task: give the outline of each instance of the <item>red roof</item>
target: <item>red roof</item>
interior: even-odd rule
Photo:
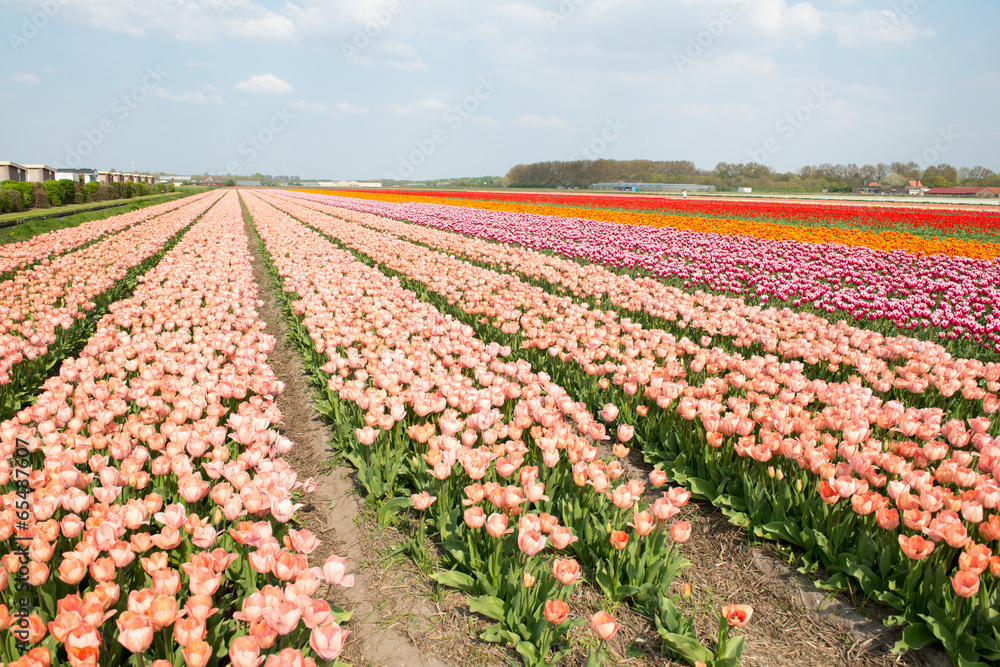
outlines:
[[[909,180],[908,182],[908,186],[911,187],[917,187],[922,188],[924,187],[922,183],[920,181],[916,180]]]

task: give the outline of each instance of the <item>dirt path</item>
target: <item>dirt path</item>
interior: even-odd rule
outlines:
[[[249,237],[255,280],[260,290],[258,297],[264,304],[258,308],[259,317],[268,324],[266,329],[277,341],[267,360],[276,376],[286,383],[285,392],[276,400],[283,417],[282,432],[296,444],[286,458],[302,479],[314,477],[318,486],[308,504],[297,513],[297,519],[320,538],[322,545],[309,556],[310,566],[321,566],[330,554],[342,556],[348,560],[348,572],[356,575],[354,588],[332,590],[330,603],[355,612],[347,627],[353,630],[341,658],[357,667],[364,665],[383,665],[387,667],[445,667],[441,661],[421,653],[399,630],[406,631],[414,616],[438,613],[420,597],[394,595],[394,574],[380,567],[374,540],[355,524],[363,514],[362,501],[354,491],[348,467],[326,468],[323,463],[333,456],[328,443],[333,434],[312,407],[310,388],[299,356],[284,332],[280,303],[258,254],[256,234],[248,223],[246,230]]]

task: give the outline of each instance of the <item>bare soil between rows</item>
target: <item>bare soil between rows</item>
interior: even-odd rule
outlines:
[[[276,376],[285,383],[285,392],[276,400],[284,418],[280,430],[296,444],[286,458],[302,479],[313,477],[318,487],[296,515],[296,521],[316,534],[323,544],[308,557],[311,566],[321,566],[330,553],[346,557],[356,585],[328,592],[330,602],[355,613],[345,626],[352,631],[340,659],[355,666],[403,667],[488,666],[521,664],[512,650],[480,641],[476,635],[489,623],[469,611],[462,594],[442,588],[419,572],[410,559],[390,554],[395,545],[408,537],[393,528],[379,530],[371,507],[366,507],[349,467],[329,465],[337,456],[329,444],[334,434],[313,407],[311,388],[299,353],[286,335],[279,297],[259,257],[255,229],[246,224],[259,300],[258,314],[276,340],[268,361]],[[824,594],[788,566],[772,544],[753,544],[712,505],[691,502],[682,517],[693,525],[692,538],[681,546],[681,554],[692,563],[674,585],[690,580],[695,591],[684,610],[702,608],[695,628],[710,647],[716,628],[713,610],[728,602],[754,605],[751,623],[743,629],[746,641],[742,665],[757,667],[942,667],[951,664],[943,654],[933,649],[897,656],[889,653],[900,632],[884,627],[881,621],[891,612],[845,596]],[[608,664],[653,667],[675,665],[661,654],[659,638],[651,622],[623,606],[612,610],[623,627],[610,643]],[[583,619],[606,604],[596,590],[580,585],[569,601],[574,615]],[[595,644],[589,628],[581,627],[570,634],[574,650],[562,665],[582,667]],[[645,477],[649,469],[636,451],[629,456],[627,470],[630,477]]]

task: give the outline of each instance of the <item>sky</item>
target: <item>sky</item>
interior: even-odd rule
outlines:
[[[721,162],[760,162],[780,172],[822,163],[908,162],[1000,169],[1000,38],[1000,4],[994,0],[811,0],[294,0],[0,0],[2,71],[0,78],[0,159],[26,164],[191,174],[270,174],[325,179],[428,179],[505,174],[515,164],[552,160],[597,159],[689,160],[706,170]]]

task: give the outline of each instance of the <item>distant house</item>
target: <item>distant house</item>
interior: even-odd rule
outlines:
[[[851,189],[853,194],[871,195],[879,194],[881,187],[878,182],[873,181],[867,186],[855,188]]]
[[[27,179],[29,182],[42,183],[51,180],[55,180],[55,170],[43,164],[37,164],[33,165],[23,165],[27,171]]]
[[[931,188],[925,192],[926,195],[937,196],[954,196],[977,197],[983,198],[1000,196],[1000,188],[992,187],[952,187],[950,188]]]
[[[26,167],[17,163],[6,161],[0,161],[0,180],[7,181],[7,180],[20,182],[24,182],[28,180]]]
[[[98,181],[98,172],[94,169],[55,169],[55,180],[71,180],[75,182],[89,183]]]
[[[259,187],[262,185],[260,180],[237,180],[236,185],[240,187]]]
[[[210,177],[198,183],[200,186],[215,187],[223,187],[224,183],[221,178],[215,177]]]
[[[98,182],[102,184],[125,183],[125,174],[113,171],[98,171]]]
[[[896,194],[902,194],[914,196],[919,195],[923,195],[926,190],[929,190],[918,180],[909,180],[904,186],[895,186],[891,189],[891,193]]]
[[[744,186],[736,188],[738,193],[748,194],[752,193],[752,187]]]

